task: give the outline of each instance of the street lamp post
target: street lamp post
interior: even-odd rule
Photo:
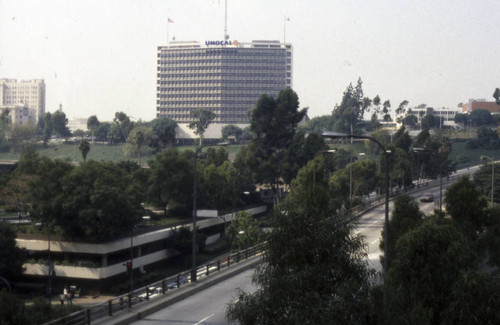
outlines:
[[[387,271],[389,254],[388,253],[388,242],[389,238],[388,234],[389,222],[389,156],[388,152],[382,144],[377,140],[373,138],[368,136],[348,134],[343,133],[331,132],[323,132],[322,136],[326,138],[333,138],[331,139],[339,138],[366,139],[375,142],[382,150],[385,157],[385,201],[384,238],[384,255],[385,253],[383,269],[384,284],[386,279]],[[387,298],[386,291],[384,288],[383,297],[384,311],[386,307]]]
[[[483,155],[479,158],[481,158],[481,160],[486,159],[491,161],[492,168],[491,179],[491,207],[493,207],[494,201],[494,165],[495,161],[494,157],[491,157]]]
[[[197,208],[197,165],[198,155],[201,150],[208,145],[201,145],[196,148],[194,155],[193,190],[193,200],[192,223],[192,263],[191,278],[191,282],[197,282],[196,258],[197,245],[196,240],[196,232],[197,232],[196,228]],[[228,142],[222,142],[215,145],[220,146],[225,146],[229,144]]]

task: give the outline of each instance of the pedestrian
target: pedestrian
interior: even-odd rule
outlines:
[[[62,294],[59,295],[59,298],[61,305],[64,305],[65,296],[63,292]]]
[[[68,291],[67,294],[67,301],[68,305],[72,305],[72,303],[73,293],[70,291]]]

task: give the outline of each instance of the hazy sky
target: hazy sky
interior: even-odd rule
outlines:
[[[310,117],[330,114],[335,104],[339,103],[348,84],[362,77],[365,95],[372,98],[378,94],[383,101],[389,99],[394,109],[405,98],[413,107],[423,103],[435,107],[453,107],[469,98],[484,98],[491,101],[494,89],[500,86],[500,0],[344,0],[228,0],[228,32],[230,39],[245,42],[261,39],[284,41],[284,16],[291,18],[286,24],[286,40],[294,46],[294,90],[298,93],[301,106],[309,106]],[[47,111],[55,111],[61,103],[68,118],[85,117],[96,114],[100,120],[111,120],[116,111],[123,111],[135,119],[152,120],[155,116],[156,76],[156,47],[167,43],[167,17],[175,22],[168,25],[169,39],[200,41],[222,39],[224,32],[224,0],[0,0],[0,78],[45,79]]]

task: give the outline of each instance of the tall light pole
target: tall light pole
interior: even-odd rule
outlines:
[[[494,201],[494,167],[495,161],[494,157],[495,156],[491,157],[483,155],[479,158],[481,158],[481,160],[486,159],[491,161],[492,168],[491,179],[491,207],[493,207]]]
[[[198,155],[201,150],[208,145],[199,145],[195,150],[194,156],[193,187],[193,200],[192,223],[192,261],[191,278],[191,282],[197,282],[196,258],[197,248],[196,237],[197,228],[196,230],[197,208],[197,165]],[[215,145],[220,146],[225,146],[229,144],[228,142],[222,142]]]
[[[383,153],[385,157],[385,208],[384,231],[384,261],[383,270],[384,284],[386,279],[388,264],[388,260],[389,256],[388,252],[389,228],[389,163],[389,156],[388,152],[384,146],[377,140],[373,138],[368,136],[348,134],[343,133],[331,132],[325,132],[321,135],[326,138],[330,138],[334,139],[339,138],[366,139],[374,142],[381,148]],[[386,310],[386,306],[387,300],[386,290],[384,288],[383,295],[384,311]]]

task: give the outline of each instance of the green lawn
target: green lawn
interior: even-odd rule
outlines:
[[[116,162],[130,160],[138,162],[138,158],[136,153],[128,154],[123,144],[115,145],[111,145],[95,144],[91,149],[87,156],[87,160],[108,161],[112,161]],[[37,146],[36,149],[40,155],[48,156],[53,159],[68,159],[73,162],[83,162],[83,159],[76,143],[74,144],[52,144],[45,148],[41,146]],[[2,152],[0,155],[0,160],[19,160],[20,152],[13,153],[11,152]],[[234,159],[234,158],[240,147],[239,145],[226,146],[230,159]],[[142,153],[142,161],[146,162],[155,156],[150,149],[144,149]],[[179,146],[178,149],[182,151],[185,150],[193,150],[194,146]],[[202,150],[206,151],[207,147]]]

